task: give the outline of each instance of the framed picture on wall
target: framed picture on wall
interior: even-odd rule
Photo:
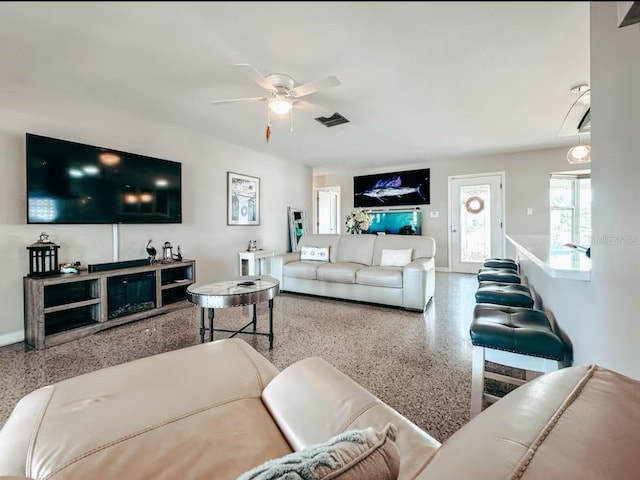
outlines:
[[[426,204],[430,204],[430,168],[424,169],[359,176],[354,176],[354,207],[375,207],[402,206]]]
[[[260,201],[260,178],[254,177],[231,172],[227,172],[227,205],[228,209],[227,216],[227,225],[260,225],[259,211]]]

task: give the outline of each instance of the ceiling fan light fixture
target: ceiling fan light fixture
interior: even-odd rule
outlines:
[[[567,154],[567,159],[570,164],[575,164],[588,163],[591,159],[590,155],[591,149],[589,145],[577,145],[570,148]]]
[[[270,100],[268,105],[270,110],[275,114],[279,115],[283,115],[288,113],[292,108],[292,101],[287,98],[275,98]]]

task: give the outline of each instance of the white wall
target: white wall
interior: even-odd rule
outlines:
[[[423,213],[422,224],[422,234],[436,238],[436,267],[448,267],[448,176],[500,171],[506,172],[505,192],[506,196],[506,233],[549,234],[549,176],[551,172],[572,170],[581,167],[569,165],[566,160],[567,149],[562,148],[484,156],[470,156],[455,158],[444,158],[412,164],[394,165],[387,168],[355,171],[325,172],[313,175],[313,187],[332,186],[341,186],[341,208],[343,217],[353,209],[353,176],[425,168],[430,168],[430,204],[420,206]],[[433,218],[429,216],[430,211],[439,211],[439,218]],[[533,208],[533,215],[526,215],[527,208]]]
[[[591,2],[591,24],[592,136],[592,173],[593,207],[592,218],[594,238],[604,241],[592,247],[592,281],[595,315],[598,325],[593,334],[594,360],[640,379],[640,316],[638,298],[640,279],[637,268],[640,263],[640,215],[638,211],[638,196],[640,192],[640,159],[638,152],[640,125],[640,99],[636,93],[640,82],[640,26],[634,25],[618,29],[616,2]],[[608,237],[616,238],[609,244]]]
[[[158,250],[165,241],[170,241],[174,247],[180,245],[185,258],[196,259],[197,282],[213,281],[237,274],[237,252],[246,248],[249,240],[256,239],[259,247],[267,247],[284,253],[288,246],[287,206],[311,210],[312,173],[310,168],[297,163],[214,140],[211,135],[187,131],[167,123],[152,122],[138,115],[73,97],[52,99],[47,92],[38,91],[0,100],[0,146],[0,250],[2,254],[2,274],[0,278],[0,344],[21,340],[23,329],[22,278],[28,271],[28,258],[26,246],[34,242],[42,231],[46,231],[54,242],[61,246],[59,253],[61,263],[79,259],[83,265],[112,261],[112,225],[26,225],[25,132],[33,133],[181,162],[183,179],[183,223],[179,225],[120,225],[120,260],[146,258],[145,246],[150,237]],[[228,170],[261,178],[261,226],[226,226],[226,174]]]

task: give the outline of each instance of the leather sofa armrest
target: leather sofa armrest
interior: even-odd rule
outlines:
[[[434,258],[428,258],[422,257],[416,259],[404,267],[403,272],[403,305],[405,309],[423,311],[433,296],[435,288],[435,263]]]
[[[263,391],[262,398],[271,415],[290,445],[295,450],[300,450],[308,446],[322,442],[341,432],[369,427],[381,429],[388,423],[393,423],[399,431],[395,441],[401,456],[400,478],[414,478],[440,446],[438,442],[407,419],[341,372],[319,357],[310,357],[293,364],[278,374]]]
[[[437,480],[460,479],[488,480],[512,478],[540,479],[563,478],[579,479],[586,478],[618,479],[637,478],[640,465],[637,446],[640,436],[637,429],[639,415],[640,382],[612,371],[597,366],[581,365],[545,374],[519,387],[480,413],[448,439],[417,478],[421,480]]]
[[[281,287],[283,282],[283,273],[284,265],[290,262],[300,260],[300,252],[289,252],[272,257],[270,265],[271,269],[271,276],[277,278],[280,283]]]
[[[0,478],[20,477],[31,473],[26,470],[30,467],[25,459],[28,459],[37,437],[37,432],[48,405],[55,391],[55,386],[50,385],[34,391],[22,398],[14,408],[13,412],[4,425],[0,430]]]
[[[433,258],[417,258],[410,263],[404,266],[404,271],[427,271],[435,269],[435,263]]]

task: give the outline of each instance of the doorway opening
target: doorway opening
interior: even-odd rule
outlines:
[[[340,186],[330,186],[328,187],[320,187],[314,188],[314,194],[313,198],[314,208],[314,217],[313,232],[320,234],[341,234],[340,209]]]

